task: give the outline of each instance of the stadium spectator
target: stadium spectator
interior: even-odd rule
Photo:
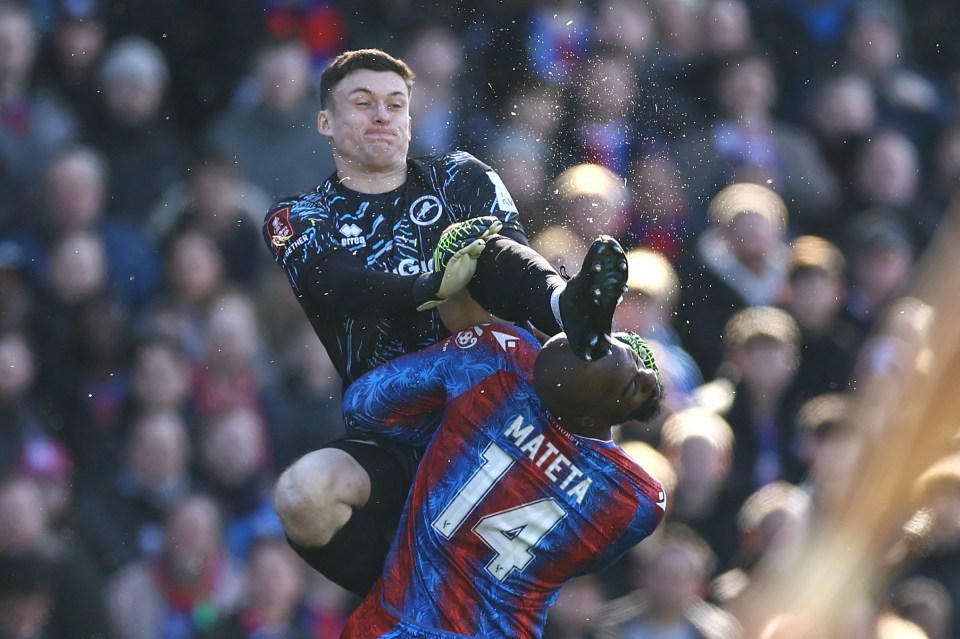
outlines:
[[[106,155],[109,171],[109,189],[108,212],[113,217],[144,224],[150,210],[167,188],[183,177],[188,161],[189,149],[181,131],[170,122],[169,90],[170,74],[168,63],[160,49],[147,39],[137,36],[127,36],[110,44],[104,54],[98,73],[100,81],[102,106],[99,112],[102,117],[98,125],[86,132],[85,140]]]
[[[191,361],[198,361],[207,350],[204,334],[206,316],[214,301],[226,288],[224,258],[215,240],[201,230],[187,227],[174,233],[163,247],[164,281],[149,305],[139,314],[137,328],[144,333],[158,333],[176,341],[183,347]]]
[[[935,581],[922,577],[911,577],[895,582],[889,589],[887,599],[894,614],[919,626],[926,634],[927,639],[950,639],[953,614],[952,602],[945,588]]]
[[[691,404],[691,393],[704,382],[696,363],[683,347],[679,336],[673,325],[676,304],[680,293],[680,285],[675,269],[663,255],[645,248],[638,248],[627,252],[629,275],[627,289],[615,313],[615,321],[618,326],[636,332],[651,344],[653,349],[662,351],[660,371],[666,391],[665,408],[669,413]]]
[[[99,475],[85,482],[78,497],[83,536],[103,571],[109,574],[134,561],[159,554],[163,546],[162,524],[175,504],[190,490],[194,483],[189,464],[192,450],[186,426],[179,414],[173,412],[145,413],[128,426],[129,431],[123,443],[121,463],[114,468],[102,468]]]
[[[736,55],[717,70],[714,92],[718,106],[716,115],[708,119],[706,129],[697,121],[688,127],[678,150],[684,178],[689,185],[690,196],[696,201],[705,202],[719,189],[733,182],[752,182],[769,186],[790,204],[790,225],[804,233],[807,218],[818,219],[838,204],[840,192],[836,179],[821,155],[815,139],[808,131],[778,116],[774,109],[778,98],[775,69],[767,54],[754,48]]]
[[[187,493],[175,502],[162,523],[160,552],[156,555],[133,562],[110,577],[105,594],[112,626],[117,637],[128,639],[159,639],[170,636],[189,636],[212,629],[219,618],[230,614],[240,607],[243,594],[242,569],[229,556],[224,547],[222,523],[218,506],[212,498],[200,493]]]
[[[716,557],[717,569],[722,570],[729,568],[738,547],[738,531],[736,525],[736,516],[741,503],[740,496],[733,491],[730,479],[733,466],[734,433],[724,418],[709,409],[694,406],[676,412],[667,418],[662,428],[659,449],[670,462],[677,474],[677,488],[671,495],[671,506],[667,521],[683,524],[701,536]]]
[[[72,146],[63,149],[52,158],[43,178],[43,198],[38,216],[24,221],[19,232],[10,236],[23,252],[24,264],[36,285],[40,287],[49,275],[51,247],[65,234],[75,231],[92,232],[103,245],[106,284],[111,294],[129,307],[137,307],[151,299],[159,285],[160,267],[156,254],[156,247],[138,223],[114,219],[107,214],[107,206],[112,196],[106,158],[96,149],[89,146]]]
[[[270,499],[273,478],[266,438],[266,427],[261,417],[249,408],[239,406],[226,410],[203,424],[199,452],[200,485],[222,506],[226,549],[240,564],[249,558],[252,547],[258,538],[269,536],[283,539],[282,527]]]
[[[217,244],[224,259],[225,275],[228,281],[236,285],[252,288],[258,284],[269,258],[260,248],[260,212],[269,205],[268,196],[244,177],[233,159],[214,153],[199,153],[191,163],[186,179],[172,186],[150,214],[146,224],[149,233],[161,244],[181,230],[187,228],[196,228],[210,236]]]
[[[693,639],[734,639],[741,634],[735,618],[705,600],[716,559],[709,547],[696,533],[680,524],[666,524],[661,535],[637,546],[633,552],[641,556],[635,590],[630,594],[610,602],[596,615],[594,626],[596,639],[614,639],[620,637],[681,636]]]
[[[249,105],[237,103],[213,119],[204,134],[205,141],[214,151],[234,160],[244,178],[264,192],[271,201],[303,191],[331,174],[335,168],[329,149],[315,134],[317,123],[317,109],[313,92],[311,62],[305,44],[299,39],[265,41],[255,53],[250,72],[258,91],[255,102]]]
[[[629,191],[622,178],[604,165],[593,163],[582,163],[570,167],[555,178],[548,189],[552,196],[550,211],[563,216],[564,222],[577,232],[584,243],[591,241],[598,234],[608,235],[625,242],[630,223],[628,206],[630,197]]]
[[[810,493],[812,514],[815,519],[826,514],[834,514],[846,504],[850,494],[852,473],[862,458],[864,442],[861,437],[863,432],[853,420],[853,408],[852,397],[846,393],[826,392],[808,399],[800,408],[796,416],[799,456],[805,468],[805,479],[800,485]]]
[[[910,43],[909,27],[901,3],[885,0],[860,0],[854,8],[846,33],[844,54],[839,61],[865,74],[869,79],[876,98],[879,122],[884,126],[897,129],[907,135],[917,148],[926,149],[931,147],[948,111],[948,101],[941,87],[914,64]]]
[[[721,363],[723,346],[720,338],[727,320],[736,312],[746,307],[777,304],[784,292],[791,248],[787,243],[788,213],[784,202],[773,190],[756,184],[739,183],[726,186],[711,199],[708,214],[709,227],[695,238],[675,264],[680,282],[680,294],[676,306],[677,315],[674,325],[680,334],[684,346],[694,359],[706,379],[713,379]]]
[[[281,537],[264,537],[253,540],[244,576],[243,600],[238,609],[217,619],[214,626],[205,632],[201,632],[196,636],[206,639],[254,639],[266,635],[297,639],[324,638],[334,635],[317,634],[312,626],[308,611],[309,604],[307,597],[308,579],[305,566],[297,555]]]
[[[99,87],[97,71],[107,44],[108,29],[103,8],[95,1],[82,2],[58,2],[59,15],[54,18],[50,33],[45,36],[40,50],[37,70],[38,82],[58,95],[77,116],[79,128],[84,132],[98,125],[100,100],[97,94]]]
[[[627,180],[632,197],[630,208],[630,237],[626,246],[634,248],[642,246],[662,254],[673,262],[681,258],[681,253],[706,226],[705,221],[698,214],[698,207],[690,198],[674,153],[666,149],[662,151],[655,151],[633,161]]]
[[[895,212],[882,208],[876,208],[862,211],[851,221],[844,241],[848,264],[848,292],[845,298],[842,315],[860,334],[862,339],[871,333],[884,312],[895,299],[906,293],[914,275],[916,246],[912,236]]]
[[[825,392],[845,390],[849,383],[857,353],[862,344],[863,334],[843,318],[843,307],[848,294],[846,261],[840,248],[825,238],[814,236],[802,236],[794,239],[791,244],[792,253],[788,273],[788,288],[781,305],[796,321],[801,333],[801,358],[794,383],[795,392],[803,399]]]
[[[280,345],[283,365],[271,386],[275,392],[265,406],[270,428],[270,447],[275,470],[285,469],[296,460],[344,431],[341,402],[342,386],[339,374],[306,318],[298,317],[299,322]]]
[[[24,473],[7,474],[0,482],[0,554],[14,561],[41,562],[49,569],[47,586],[52,599],[45,608],[50,613],[48,630],[55,636],[69,636],[87,639],[112,636],[104,596],[104,576],[92,560],[86,547],[75,537],[61,535],[51,524],[48,513],[40,507],[43,503],[43,492],[37,480]],[[3,577],[12,577],[8,572]]]
[[[905,527],[905,553],[898,565],[900,579],[921,577],[931,580],[945,588],[949,597],[950,609],[954,611],[960,609],[960,584],[957,579],[960,569],[960,522],[956,515],[960,506],[960,456],[954,453],[946,455],[931,466],[915,481],[912,494],[917,510],[914,516]],[[956,638],[960,633],[956,623],[952,623],[949,637]]]
[[[711,584],[712,599],[723,606],[725,610],[737,613],[739,604],[748,606],[753,593],[749,587],[758,576],[782,574],[792,553],[809,535],[810,504],[808,496],[802,489],[788,482],[776,481],[757,490],[744,501],[738,512],[737,523],[740,539],[733,567],[716,577]],[[849,610],[857,611],[857,606],[851,606]]]
[[[0,127],[3,142],[0,147],[0,220],[4,229],[16,229],[29,220],[22,213],[33,208],[41,191],[39,187],[50,159],[78,136],[76,117],[56,95],[47,90],[33,88],[31,82],[36,71],[38,39],[29,11],[20,3],[4,3],[0,8]]]

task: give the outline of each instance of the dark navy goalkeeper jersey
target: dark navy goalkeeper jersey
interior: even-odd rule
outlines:
[[[263,239],[286,274],[302,306],[346,385],[363,373],[403,353],[416,351],[448,335],[435,311],[398,313],[378,303],[376,284],[363,285],[347,294],[364,298],[357,301],[367,310],[352,317],[337,308],[337,300],[319,299],[306,294],[303,279],[310,269],[336,251],[346,251],[360,259],[365,269],[410,276],[431,270],[434,249],[443,230],[451,223],[482,215],[496,215],[506,223],[518,224],[517,208],[502,181],[491,168],[464,151],[408,160],[408,178],[400,188],[381,194],[364,194],[352,190],[333,175],[313,191],[278,202],[267,214],[262,231]]]
[[[418,353],[407,355],[380,366],[354,382],[345,395],[344,414],[349,426],[375,432],[408,444],[429,445],[420,466],[381,579],[348,621],[343,637],[464,637],[526,638],[541,636],[547,609],[564,583],[576,576],[604,568],[652,532],[663,517],[665,502],[662,486],[612,442],[569,435],[544,411],[532,387],[532,369],[540,345],[531,334],[510,325],[483,325],[460,333]]]

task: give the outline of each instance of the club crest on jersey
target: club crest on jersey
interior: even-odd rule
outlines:
[[[426,195],[421,197],[414,201],[409,210],[410,219],[417,225],[422,226],[427,226],[436,222],[441,216],[443,212],[443,208],[441,202],[436,196],[430,195]]]
[[[473,347],[478,343],[478,339],[472,330],[465,330],[457,334],[455,341],[458,347],[462,349],[468,349]]]
[[[366,239],[363,235],[363,231],[358,225],[351,223],[343,225],[338,229],[341,235],[340,243],[342,247],[350,249],[356,249],[366,246]]]
[[[267,230],[271,237],[271,243],[276,253],[279,254],[281,249],[294,235],[293,225],[290,220],[291,210],[291,206],[284,206],[271,214],[267,221]]]

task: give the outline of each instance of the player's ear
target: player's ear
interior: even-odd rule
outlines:
[[[317,118],[317,129],[320,134],[326,137],[332,137],[329,114],[327,110],[319,110]]]

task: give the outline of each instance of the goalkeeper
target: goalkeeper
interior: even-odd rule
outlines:
[[[626,263],[619,245],[612,241],[595,243],[579,275],[566,282],[544,258],[528,247],[513,199],[495,172],[468,153],[455,152],[422,158],[407,158],[411,130],[409,110],[413,74],[405,63],[379,50],[358,50],[339,55],[321,75],[318,131],[330,144],[337,170],[314,190],[276,203],[264,218],[263,239],[286,274],[299,301],[347,387],[362,374],[402,354],[420,350],[464,327],[444,324],[435,308],[467,285],[473,298],[496,317],[516,322],[527,321],[547,335],[565,331],[575,353],[586,361],[607,355],[612,314],[624,286]],[[364,435],[350,433],[301,458],[279,476],[274,502],[290,543],[309,564],[335,582],[358,595],[364,595],[378,577],[419,459],[419,450]]]

